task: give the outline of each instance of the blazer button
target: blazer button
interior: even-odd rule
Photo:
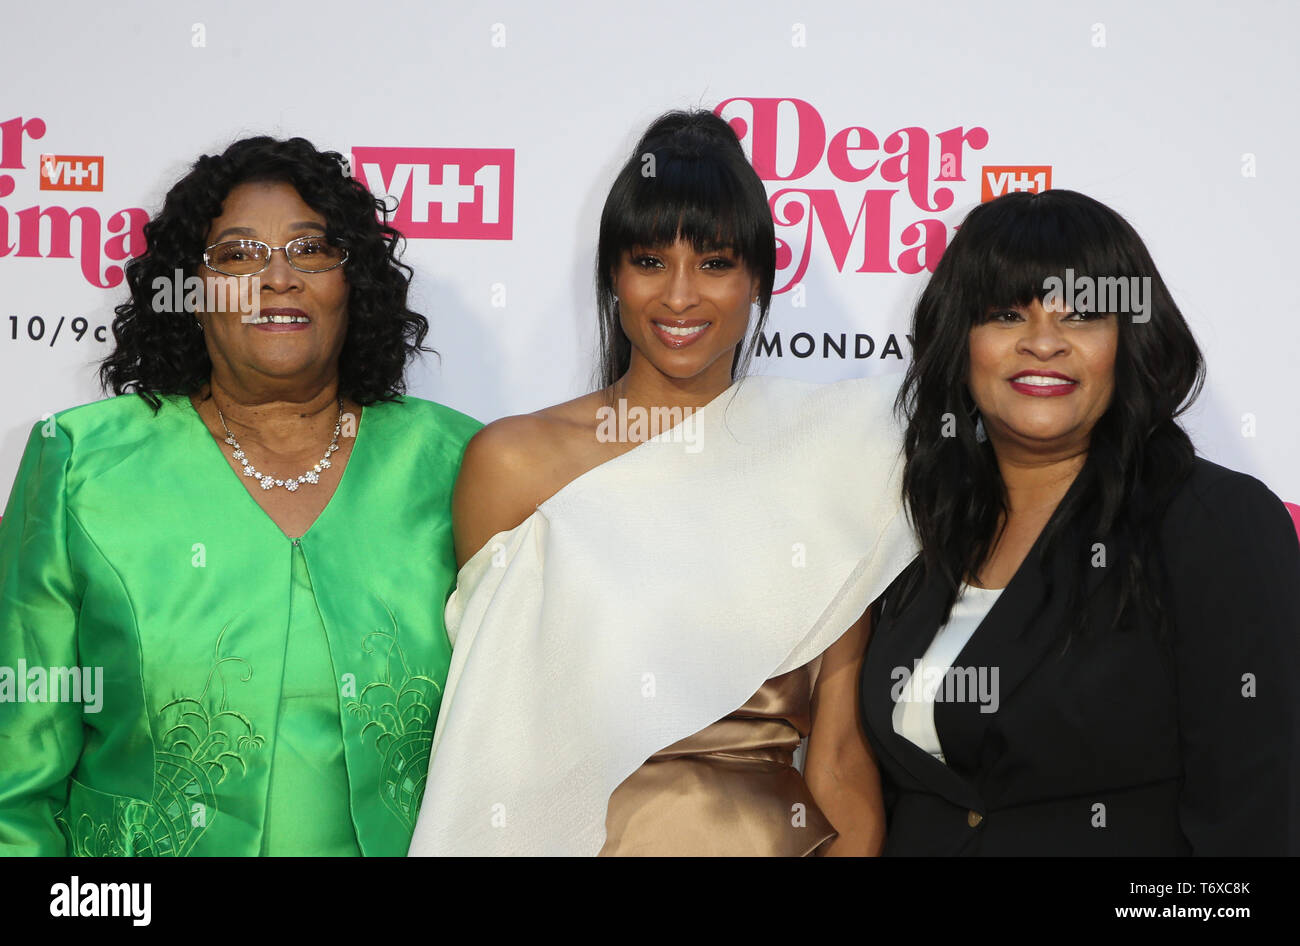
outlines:
[[[983,821],[983,815],[973,810],[968,811],[967,822],[969,826],[973,828],[978,826]]]

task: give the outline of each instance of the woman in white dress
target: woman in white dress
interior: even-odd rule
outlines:
[[[900,504],[899,432],[890,413],[895,384],[868,380],[821,385],[742,375],[769,308],[775,272],[775,235],[764,189],[728,124],[707,111],[667,113],[652,124],[615,181],[601,216],[597,271],[603,363],[600,389],[566,403],[492,423],[470,441],[453,501],[459,580],[446,614],[454,649],[412,854],[876,854],[884,841],[879,777],[859,722],[855,685],[870,627],[867,608],[916,550]],[[795,754],[806,737],[806,756],[801,773]]]

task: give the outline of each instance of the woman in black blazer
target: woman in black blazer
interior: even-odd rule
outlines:
[[[897,402],[907,421],[904,492],[923,552],[884,594],[861,676],[862,717],[881,771],[888,819],[886,855],[1265,855],[1300,853],[1300,544],[1283,504],[1261,482],[1198,457],[1176,418],[1198,393],[1205,373],[1200,352],[1139,237],[1119,215],[1081,193],[1049,191],[1001,197],[972,211],[942,258],[914,313],[915,355]]]

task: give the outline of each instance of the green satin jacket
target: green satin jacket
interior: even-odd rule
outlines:
[[[0,529],[0,854],[241,855],[278,852],[265,840],[270,809],[281,824],[324,817],[355,854],[405,855],[422,796],[432,734],[450,657],[442,613],[456,575],[450,517],[450,493],[467,442],[481,425],[460,413],[416,397],[363,408],[344,475],[327,507],[303,537],[292,541],[258,508],[186,397],[166,397],[157,415],[135,394],[63,411],[33,429]],[[272,800],[273,759],[283,710],[304,688],[290,626],[316,629],[315,694],[328,704],[319,733],[298,732],[299,743],[330,748],[336,777],[333,807],[322,810],[312,794],[314,759],[303,759]]]

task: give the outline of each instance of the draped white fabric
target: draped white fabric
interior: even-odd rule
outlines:
[[[735,711],[768,679],[815,659],[849,627],[918,551],[900,502],[901,438],[891,410],[897,379],[860,379],[825,385],[758,376],[740,381],[694,415],[694,446],[668,431],[570,482],[517,528],[496,536],[464,566],[445,615],[454,646],[423,803],[411,848],[411,855],[595,855],[603,845],[606,808],[611,792],[653,753]]]

